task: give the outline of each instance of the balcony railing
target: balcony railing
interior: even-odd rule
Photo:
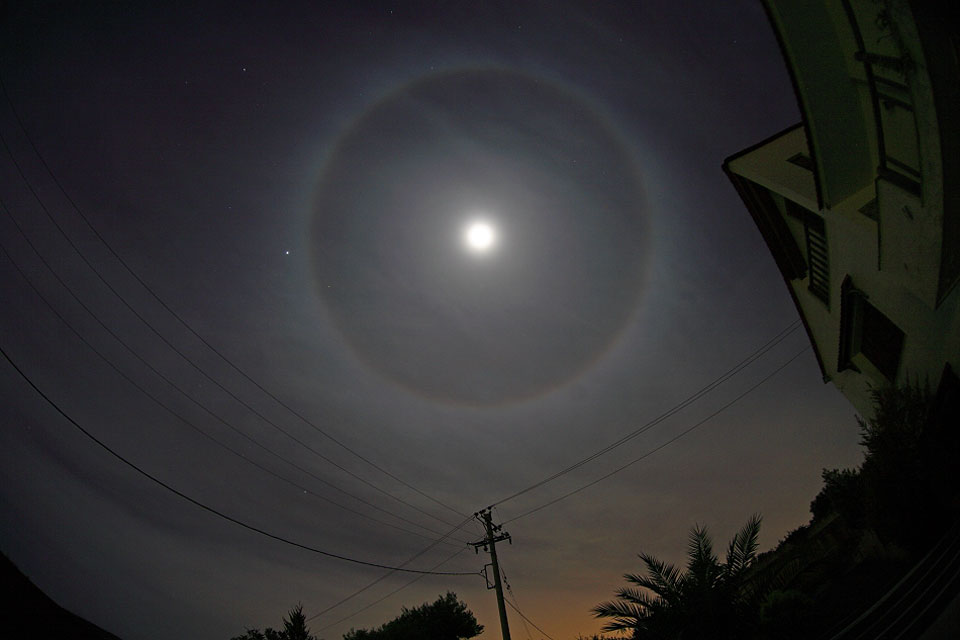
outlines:
[[[853,58],[863,64],[874,113],[879,161],[878,176],[917,196],[921,195],[922,176],[918,130],[909,85],[913,64],[909,54],[899,45],[899,38],[881,0],[843,0],[843,5],[858,46]]]

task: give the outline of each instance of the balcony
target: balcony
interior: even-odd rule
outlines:
[[[919,136],[913,101],[911,97],[910,77],[914,70],[914,61],[901,42],[901,37],[886,9],[886,4],[868,0],[843,0],[843,4],[857,47],[853,55],[855,60],[863,65],[874,117],[879,165],[877,169],[877,176],[894,184],[917,197],[921,197],[922,169]]]

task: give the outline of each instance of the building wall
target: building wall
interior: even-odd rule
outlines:
[[[766,0],[765,4],[795,86],[804,122],[727,159],[724,166],[774,255],[815,348],[825,381],[833,382],[865,416],[871,411],[870,389],[889,384],[919,383],[935,390],[946,365],[960,370],[960,295],[956,291],[952,256],[960,252],[952,230],[956,225],[943,168],[944,140],[952,140],[940,130],[944,101],[937,96],[937,82],[943,82],[943,70],[928,74],[924,50],[944,51],[942,44],[924,46],[931,27],[918,28],[905,0],[824,0],[820,1]]]

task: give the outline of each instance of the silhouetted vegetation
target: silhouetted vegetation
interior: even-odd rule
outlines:
[[[483,626],[478,624],[474,615],[454,593],[448,592],[431,604],[426,603],[412,609],[403,608],[400,616],[376,629],[370,630],[352,630],[343,636],[345,640],[458,640],[471,638],[480,634],[483,630]]]
[[[859,418],[862,442],[866,449],[865,460],[858,470],[824,471],[825,482],[829,476],[833,483],[823,490],[833,489],[838,495],[830,505],[831,510],[846,519],[851,525],[869,528],[876,532],[882,542],[897,545],[914,552],[926,550],[944,527],[949,511],[944,490],[953,485],[953,477],[949,476],[951,469],[936,463],[944,443],[936,435],[934,405],[928,393],[915,386],[874,392],[875,416],[867,422]],[[836,475],[845,473],[850,478],[847,482],[832,480]]]
[[[810,504],[812,519],[783,538],[774,550],[756,555],[761,516],[753,515],[728,544],[723,562],[714,552],[712,539],[704,526],[694,526],[689,535],[686,567],[680,568],[645,553],[639,554],[646,574],[624,574],[630,585],[617,590],[617,599],[596,605],[595,616],[609,620],[602,631],[626,634],[630,639],[722,639],[787,640],[832,635],[878,599],[957,521],[958,501],[955,462],[960,454],[956,425],[937,404],[928,392],[915,385],[874,391],[874,416],[867,420],[858,418],[865,455],[861,465],[852,469],[823,469],[823,487]],[[463,640],[480,634],[483,628],[462,601],[449,592],[434,602],[410,609],[376,629],[349,630],[343,640]],[[290,610],[282,631],[252,629],[234,640],[312,640],[300,606]],[[615,640],[619,638],[597,635],[577,640]]]
[[[713,551],[712,541],[705,527],[695,526],[689,534],[686,570],[681,569],[645,553],[639,555],[646,567],[647,575],[625,574],[624,579],[636,586],[622,588],[617,591],[618,600],[601,603],[593,609],[596,617],[613,619],[603,627],[604,631],[630,631],[633,638],[682,638],[692,640],[707,639],[739,638],[755,626],[760,595],[748,571],[755,559],[761,518],[754,515],[729,543],[725,560],[721,563]]]
[[[926,390],[913,386],[881,389],[873,392],[874,414],[868,421],[858,418],[865,454],[863,463],[855,469],[823,469],[823,487],[811,504],[812,520],[787,535],[776,548],[755,558],[755,534],[751,536],[752,527],[759,527],[759,518],[752,519],[732,541],[725,564],[713,556],[705,529],[698,527],[691,531],[686,572],[641,553],[648,575],[625,575],[634,586],[618,590],[618,600],[596,606],[596,616],[614,619],[603,630],[630,632],[632,638],[747,638],[784,640],[815,637],[838,630],[879,599],[938,540],[957,517],[956,462],[960,449],[955,426]]]
[[[302,610],[302,605],[298,604],[289,611],[283,622],[283,629],[278,631],[268,627],[262,632],[257,629],[248,629],[244,635],[235,637],[231,640],[316,640],[315,636],[311,635],[306,624],[306,617]]]
[[[958,453],[954,425],[946,425],[931,394],[914,384],[899,388],[878,389],[873,392],[874,414],[869,420],[858,419],[865,454],[863,463],[855,469],[824,469],[823,487],[811,504],[812,521],[787,535],[775,550],[761,556],[754,571],[759,576],[780,578],[778,588],[771,593],[761,613],[761,638],[800,638],[837,629],[881,597],[941,537],[956,516],[955,461]]]

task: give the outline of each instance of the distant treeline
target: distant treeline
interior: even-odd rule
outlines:
[[[352,629],[342,637],[346,640],[466,640],[480,634],[484,627],[478,624],[474,615],[454,593],[448,592],[432,603],[426,603],[411,609],[404,607],[399,616],[375,629]],[[244,635],[235,637],[231,640],[318,640],[309,632],[302,606],[298,605],[289,611],[280,630],[268,628],[262,632],[257,629],[248,629]]]

